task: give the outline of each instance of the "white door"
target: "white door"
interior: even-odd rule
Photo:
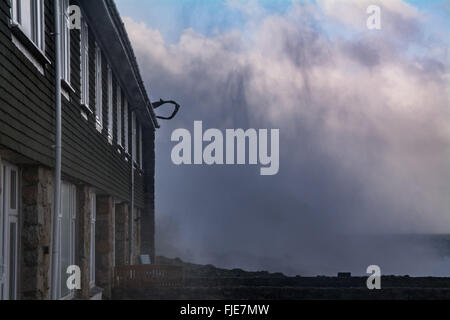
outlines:
[[[13,300],[17,299],[18,277],[18,260],[19,238],[19,173],[18,168],[7,163],[3,163],[2,168],[1,180],[0,209],[0,300]]]

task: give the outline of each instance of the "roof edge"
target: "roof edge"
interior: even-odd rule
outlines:
[[[152,104],[148,96],[147,91],[144,84],[133,48],[124,24],[121,17],[114,0],[104,0],[107,10],[108,10],[113,23],[116,27],[117,32],[119,33],[119,37],[123,40],[123,44],[125,52],[129,58],[132,68],[141,91],[143,97],[146,104],[145,108],[147,112],[151,118],[155,129],[160,127]]]

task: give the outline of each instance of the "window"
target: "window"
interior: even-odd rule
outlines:
[[[108,94],[108,140],[110,144],[112,144],[113,138],[113,86],[112,71],[109,65],[108,65],[107,69],[108,81],[108,86],[107,90]]]
[[[120,86],[118,84],[117,89],[117,141],[119,146],[122,146],[122,94]]]
[[[114,204],[112,208],[111,216],[112,228],[111,232],[112,240],[112,267],[114,268],[116,265],[116,205]]]
[[[96,44],[95,50],[96,56],[96,77],[95,81],[96,91],[96,126],[97,130],[101,132],[103,127],[102,100],[102,58],[101,51],[98,45]]]
[[[91,192],[90,197],[90,258],[89,273],[90,285],[91,287],[95,286],[95,235],[96,213],[96,194],[93,192]]]
[[[19,172],[17,167],[10,165],[5,162],[1,167],[2,171],[0,175],[1,190],[0,195],[0,281],[0,300],[13,300],[17,299],[18,285],[18,267],[19,251],[18,252],[19,241]]]
[[[11,170],[10,181],[10,209],[14,210],[17,209],[17,173],[15,170]]]
[[[59,260],[60,270],[59,297],[64,299],[73,297],[74,292],[67,287],[67,280],[69,276],[66,271],[68,267],[75,264],[75,236],[76,214],[76,186],[66,183],[62,183],[61,194],[61,218],[59,219],[60,229],[60,245]]]
[[[83,19],[81,25],[81,41],[80,45],[81,55],[81,63],[80,67],[81,73],[81,104],[89,108],[89,35],[88,26],[85,19]]]
[[[126,153],[129,153],[129,121],[128,106],[128,102],[125,98],[124,107],[124,137],[125,149]]]
[[[69,0],[62,0],[61,3],[62,12],[61,17],[62,17],[61,26],[61,68],[62,78],[66,83],[70,84],[70,40],[69,17]]]
[[[17,274],[18,244],[18,220],[11,220],[9,226],[9,267],[8,265],[9,271],[9,300],[13,300],[17,299]]]
[[[142,142],[143,138],[142,136],[143,132],[142,128],[142,124],[139,123],[139,132],[138,130],[139,138],[138,136],[139,142],[139,162],[140,168],[142,171],[143,167],[143,150],[142,146],[143,144]]]
[[[17,24],[25,35],[42,51],[44,50],[44,34],[45,36],[44,27],[44,11],[43,0],[12,0],[11,16],[13,23]]]
[[[5,269],[4,264],[3,241],[3,231],[4,215],[3,208],[4,196],[6,185],[6,181],[5,177],[6,173],[6,169],[4,166],[0,166],[0,221],[0,300],[3,300],[3,286],[4,286],[3,282]]]
[[[136,151],[136,116],[135,112],[132,112],[131,116],[132,116],[132,154],[132,159],[133,163],[135,163],[137,154]]]

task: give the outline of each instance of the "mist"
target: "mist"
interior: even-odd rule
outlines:
[[[167,42],[159,31],[131,18],[124,19],[145,83],[154,100],[161,98],[174,99],[183,106],[175,121],[162,122],[157,134],[156,190],[157,253],[197,263],[213,264],[220,267],[278,271],[293,275],[334,274],[342,270],[364,275],[368,265],[379,264],[384,274],[435,275],[450,275],[450,265],[433,237],[420,235],[450,234],[450,152],[448,34],[426,32],[426,16],[418,9],[402,1],[342,1],[294,2],[281,13],[268,12],[256,2],[229,1],[227,5],[247,19],[244,27],[208,35],[189,29],[185,29],[176,43]],[[202,120],[205,128],[231,129],[266,128],[280,129],[280,170],[276,176],[259,176],[259,166],[175,166],[171,160],[171,133],[178,128],[192,129],[195,120]],[[365,7],[378,3],[382,8],[382,29],[378,31],[367,30]],[[196,16],[194,11],[182,14]]]

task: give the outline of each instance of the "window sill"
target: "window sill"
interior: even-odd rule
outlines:
[[[68,91],[72,94],[76,93],[75,89],[64,79],[61,79],[61,84],[63,89]]]
[[[101,135],[103,131],[103,126],[101,124],[97,123],[96,124],[96,129]]]
[[[83,110],[84,111],[90,114],[93,114],[93,110],[87,105],[83,103],[79,104],[81,105],[81,107]]]
[[[102,300],[102,296],[104,289],[100,288],[96,286],[93,286],[90,290],[89,294],[90,298],[89,300]]]
[[[12,33],[24,46],[36,60],[40,63],[45,65],[46,64],[51,65],[51,61],[47,58],[44,52],[26,35],[18,24],[12,21],[11,20],[9,24]]]
[[[29,62],[31,62],[37,70],[41,75],[45,76],[45,70],[47,66],[51,64],[50,60],[46,57],[42,50],[37,47],[28,37],[22,30],[20,26],[14,23],[10,22],[9,25],[11,32],[11,41]]]
[[[63,297],[59,298],[60,301],[64,301],[73,300],[75,296],[73,292],[71,292],[71,293]]]
[[[134,162],[134,168],[136,172],[140,175],[144,174],[143,173],[143,169],[141,169],[139,164],[136,162]]]

